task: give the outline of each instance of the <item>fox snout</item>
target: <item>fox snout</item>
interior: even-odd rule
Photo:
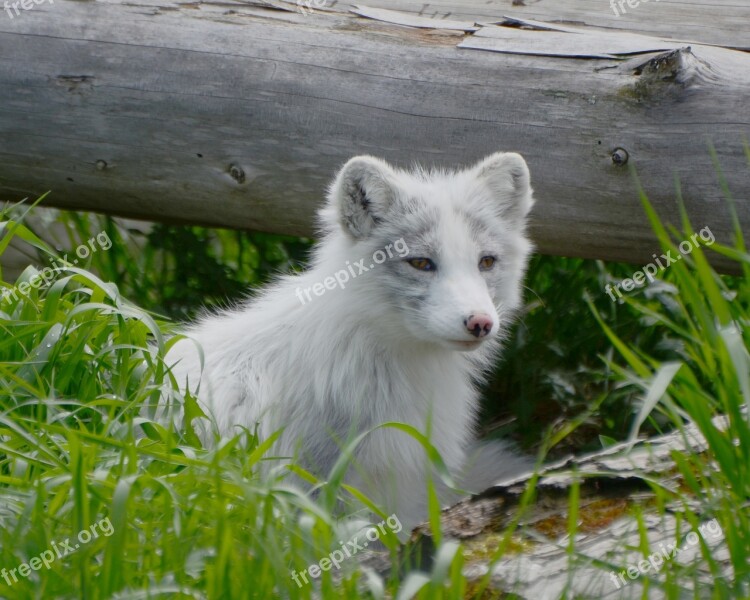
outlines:
[[[466,319],[464,319],[464,324],[469,333],[476,338],[482,338],[488,336],[492,330],[494,323],[493,319],[488,314],[481,313],[471,315]]]

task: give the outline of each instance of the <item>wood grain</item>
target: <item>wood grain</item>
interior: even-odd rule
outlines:
[[[351,155],[367,152],[406,167],[415,161],[439,165],[467,164],[495,150],[519,150],[529,162],[538,203],[532,217],[532,233],[541,252],[646,263],[658,249],[644,216],[629,167],[634,165],[652,202],[667,220],[676,223],[675,177],[679,177],[686,205],[696,228],[709,226],[719,240],[729,240],[729,212],[707,149],[713,143],[745,226],[750,220],[750,172],[743,148],[750,130],[750,54],[692,42],[689,49],[672,41],[679,38],[740,47],[750,8],[724,1],[713,4],[656,2],[634,9],[628,18],[641,20],[633,31],[656,36],[633,55],[614,55],[609,45],[604,59],[530,55],[523,51],[540,32],[500,24],[505,14],[557,24],[572,20],[589,31],[589,42],[608,33],[589,24],[626,28],[612,33],[622,37],[632,22],[607,16],[605,1],[585,15],[570,2],[541,2],[518,8],[507,2],[434,4],[420,16],[437,18],[435,28],[409,27],[355,15],[341,2],[303,13],[294,2],[119,2],[57,0],[0,20],[0,200],[15,201],[51,190],[50,202],[56,206],[87,209],[143,218],[310,235],[314,214],[333,172]],[[406,3],[372,2],[374,8],[410,10]],[[472,48],[479,39],[496,42],[503,36],[505,47]],[[628,165],[616,164],[611,157],[618,147],[627,151]],[[456,22],[481,23],[476,32],[456,30]],[[673,53],[649,52],[663,47],[668,37]],[[451,19],[450,28],[440,29],[439,17]],[[659,24],[645,18],[662,10]]]

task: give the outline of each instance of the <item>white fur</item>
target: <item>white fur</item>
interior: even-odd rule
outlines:
[[[427,434],[451,470],[459,472],[471,443],[478,402],[476,384],[496,359],[501,340],[521,300],[521,284],[531,246],[525,234],[525,219],[533,203],[527,166],[518,154],[498,153],[463,171],[400,171],[373,157],[354,157],[342,168],[330,189],[327,205],[320,211],[321,239],[313,252],[311,268],[302,274],[283,277],[240,308],[204,318],[184,332],[191,339],[178,342],[168,357],[178,381],[194,390],[214,421],[214,431],[201,434],[209,442],[214,433],[232,435],[236,426],[253,428],[258,421],[263,437],[283,427],[284,431],[275,448],[277,456],[292,456],[324,477],[340,454],[340,446],[356,434],[389,420],[406,423]],[[426,466],[423,448],[402,431],[380,428],[358,445],[348,479],[408,527],[424,518]],[[348,281],[344,289],[331,289],[302,303],[300,293],[362,259],[369,268],[373,253],[401,239],[408,245],[409,255],[397,255]],[[463,325],[469,314],[486,313],[494,322],[490,335],[478,341]],[[496,448],[490,453],[495,470],[486,474],[486,485],[502,473],[519,469],[521,462],[505,451],[498,456]],[[432,273],[417,270],[403,259],[429,256],[438,267]],[[487,253],[498,258],[492,271],[479,271],[478,262]],[[202,371],[199,345],[205,357]]]

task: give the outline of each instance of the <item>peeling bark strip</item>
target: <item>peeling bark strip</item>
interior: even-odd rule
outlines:
[[[155,219],[309,235],[316,208],[335,169],[354,153],[374,154],[405,166],[415,161],[446,166],[467,163],[496,150],[520,151],[528,160],[538,201],[531,231],[541,252],[645,263],[658,248],[639,204],[628,168],[635,165],[652,203],[667,220],[678,224],[673,178],[679,176],[690,217],[726,243],[731,229],[729,211],[707,151],[709,141],[715,145],[743,224],[750,223],[750,174],[742,145],[750,136],[750,54],[731,48],[746,48],[750,5],[730,0],[707,3],[647,3],[616,19],[604,1],[556,0],[498,5],[480,0],[427,4],[380,0],[363,7],[335,1],[307,3],[279,0],[142,1],[131,3],[58,0],[0,23],[0,150],[0,201],[15,201],[51,190],[50,204]]]

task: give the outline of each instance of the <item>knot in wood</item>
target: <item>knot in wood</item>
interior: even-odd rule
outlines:
[[[611,157],[613,163],[617,166],[622,166],[628,163],[629,155],[625,149],[621,148],[616,148],[613,152]]]
[[[242,168],[235,164],[230,164],[228,172],[232,178],[236,181],[241,184],[245,181],[245,173]]]

